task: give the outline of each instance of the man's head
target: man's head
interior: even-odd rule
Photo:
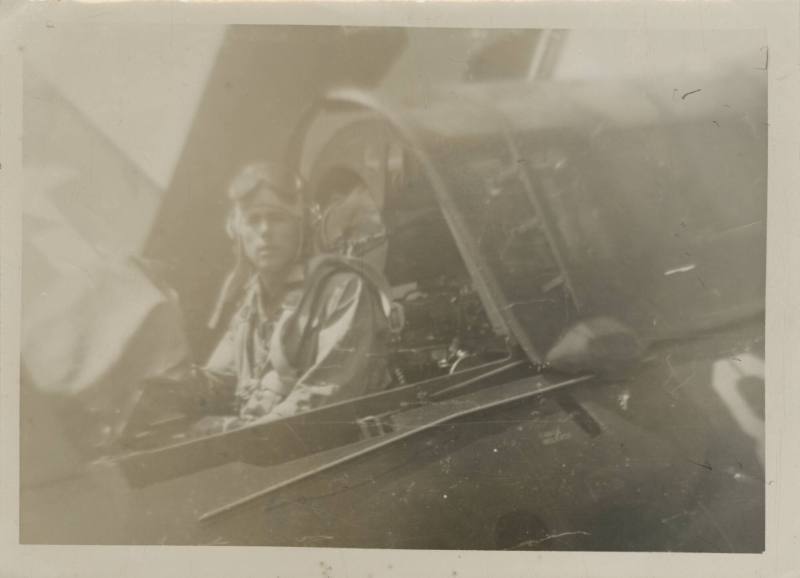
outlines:
[[[244,167],[236,176],[229,187],[228,194],[234,205],[228,224],[228,233],[239,242],[244,256],[260,275],[270,277],[284,272],[300,258],[303,240],[303,213],[300,196],[289,183],[280,169],[268,163],[255,163]]]

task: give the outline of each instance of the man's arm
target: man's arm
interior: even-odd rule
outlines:
[[[347,272],[337,274],[324,286],[322,298],[324,303],[319,320],[319,327],[305,346],[309,351],[300,351],[300,357],[312,353],[312,365],[301,374],[295,383],[282,383],[275,389],[284,389],[277,394],[285,394],[285,398],[272,409],[269,416],[280,417],[294,414],[337,401],[361,395],[383,384],[386,376],[386,349],[388,334],[388,325],[378,292],[359,275]]]
[[[174,378],[158,378],[149,380],[146,384],[141,401],[142,409],[153,413],[176,412],[190,416],[207,415],[228,415],[236,413],[236,405],[235,394],[237,382],[235,359],[235,328],[231,326],[212,354],[205,366],[194,366],[182,376]]]
[[[204,366],[194,368],[192,379],[200,396],[203,413],[223,415],[230,415],[236,413],[236,403],[235,394],[238,378],[236,363],[237,329],[235,323],[232,323]]]

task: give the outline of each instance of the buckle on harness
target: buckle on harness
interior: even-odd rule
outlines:
[[[358,425],[364,438],[370,438],[394,432],[394,425],[392,422],[390,413],[385,414],[366,416],[357,420]]]

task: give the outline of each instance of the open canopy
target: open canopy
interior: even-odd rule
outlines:
[[[445,90],[419,106],[394,107],[360,91],[332,92],[324,103],[338,114],[346,102],[389,124],[407,152],[400,172],[424,174],[424,181],[434,192],[490,316],[517,340],[536,362],[559,335],[578,319],[605,314],[625,322],[646,340],[676,337],[730,323],[764,309],[766,205],[766,91],[758,75],[646,80],[566,81],[464,85]]]

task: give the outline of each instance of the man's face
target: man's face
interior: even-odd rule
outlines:
[[[238,231],[245,255],[259,274],[273,275],[286,271],[293,263],[298,256],[301,240],[301,233],[299,219],[282,209],[273,192],[263,187],[239,206]]]

